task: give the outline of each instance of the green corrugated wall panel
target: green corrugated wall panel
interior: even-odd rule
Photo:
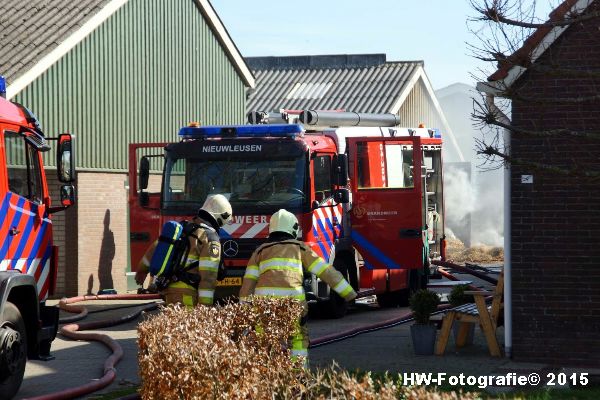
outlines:
[[[245,97],[245,86],[213,34],[193,0],[130,0],[120,9],[66,55],[20,93],[14,99],[34,111],[41,121],[44,132],[50,137],[65,131],[77,135],[77,168],[84,169],[122,170],[127,168],[127,143],[135,142],[174,141],[179,128],[193,120],[206,124],[244,123]]]

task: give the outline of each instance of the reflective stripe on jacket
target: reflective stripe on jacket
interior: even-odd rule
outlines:
[[[188,258],[188,262],[199,261],[198,267],[191,270],[199,274],[201,278],[198,290],[199,303],[207,305],[213,305],[214,294],[221,252],[221,247],[218,235],[213,229],[208,228],[200,228],[195,231],[193,235],[198,236],[197,240],[192,236],[190,236],[191,244]]]
[[[307,271],[316,275],[325,282],[342,297],[348,301],[356,298],[356,293],[340,273],[328,264],[309,247],[300,241],[290,239],[278,242],[272,242],[261,245],[251,256],[248,263],[240,292],[240,300],[244,300],[252,294],[279,297],[291,297],[301,300],[305,300],[303,285],[303,272]]]

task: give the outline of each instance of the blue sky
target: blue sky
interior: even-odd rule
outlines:
[[[241,1],[237,0],[211,0],[213,5],[243,56],[385,53],[388,61],[424,60],[426,72],[434,88],[439,89],[457,82],[475,84],[469,73],[486,66],[470,56],[465,42],[474,43],[474,39],[468,31],[466,19],[474,14],[467,0],[320,0],[305,0],[297,2],[270,0]]]

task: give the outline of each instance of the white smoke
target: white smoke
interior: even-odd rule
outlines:
[[[446,234],[450,237],[455,236],[468,246],[482,245],[495,246],[503,246],[503,170],[482,171],[479,167],[481,160],[475,151],[475,137],[482,137],[478,128],[473,128],[470,116],[473,110],[473,99],[480,95],[472,86],[458,83],[436,91],[437,96],[446,118],[467,163],[462,163],[453,147],[453,143],[444,141],[444,178],[446,225]]]
[[[503,245],[503,188],[502,171],[475,172],[473,179],[468,178],[470,165],[448,163],[444,172],[445,193],[446,233],[449,237],[459,239],[467,246],[487,245],[497,247]]]
[[[475,176],[476,192],[475,201],[475,208],[472,214],[472,245],[476,245],[480,244],[499,247],[503,246],[503,213],[504,209],[503,196],[503,169],[490,171],[477,172]]]
[[[467,244],[471,242],[471,215],[475,208],[475,193],[470,182],[469,171],[449,163],[444,170],[444,191],[445,211],[446,215],[445,224],[446,234],[451,237],[455,237]]]

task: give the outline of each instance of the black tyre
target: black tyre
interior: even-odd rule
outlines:
[[[387,292],[389,293],[376,294],[378,304],[382,308],[389,308],[396,307],[398,304],[394,297],[394,292]]]
[[[12,302],[7,302],[4,307],[3,314],[0,319],[0,343],[6,355],[0,359],[0,399],[10,399],[16,394],[19,389],[23,379],[27,357],[27,337],[25,325],[21,314],[18,308]]]

